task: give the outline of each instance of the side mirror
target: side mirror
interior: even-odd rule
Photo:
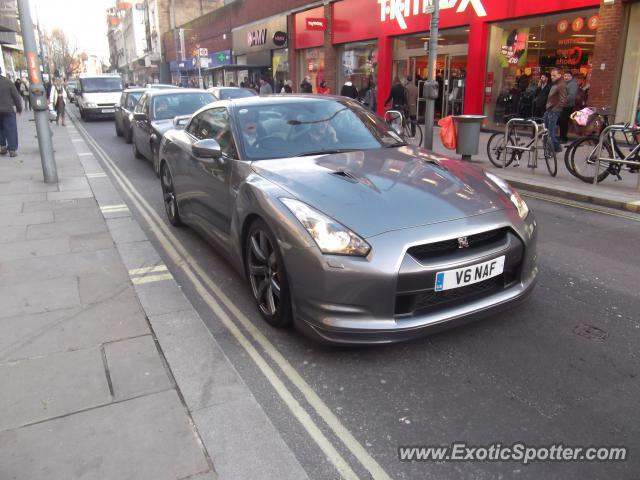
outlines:
[[[191,115],[180,115],[175,117],[174,116],[173,123],[174,127],[177,128],[184,128],[188,123],[191,118]]]
[[[148,118],[146,113],[138,112],[134,112],[133,115],[135,121],[144,121]]]
[[[78,95],[79,91],[78,92],[78,88],[73,88],[72,90],[75,95]]]
[[[203,139],[205,140],[200,140],[194,143],[191,148],[193,153],[196,157],[205,158],[214,158],[212,159],[220,158],[222,155],[221,147],[217,141],[212,139]]]

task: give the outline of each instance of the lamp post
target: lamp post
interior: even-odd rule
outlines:
[[[25,53],[29,74],[30,87],[29,88],[31,104],[33,108],[44,179],[45,183],[57,183],[58,179],[50,129],[49,124],[48,101],[42,79],[33,25],[29,5],[29,0],[18,0],[18,7]]]
[[[424,127],[425,133],[423,143],[423,147],[432,151],[433,145],[435,103],[438,97],[438,85],[436,81],[437,49],[438,45],[439,5],[439,0],[433,0],[431,16],[429,41],[428,60],[428,67],[427,80],[424,85],[424,95],[426,99],[425,106],[425,114]]]

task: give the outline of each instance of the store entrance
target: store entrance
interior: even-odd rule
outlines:
[[[436,64],[436,79],[439,85],[439,94],[435,108],[435,119],[449,115],[462,114],[464,110],[464,101],[466,85],[466,72],[468,45],[468,31],[464,28],[440,31],[438,42],[438,54]],[[428,33],[421,33],[394,39],[394,56],[392,72],[393,78],[412,78],[422,92],[422,85],[427,78],[428,64],[428,56],[424,49],[424,45],[429,39]],[[421,120],[424,114],[425,102],[424,98],[418,98],[418,115]]]

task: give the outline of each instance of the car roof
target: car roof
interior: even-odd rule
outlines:
[[[78,78],[82,79],[89,78],[121,78],[120,75],[116,74],[80,74]]]
[[[175,85],[167,84],[146,84],[145,88],[152,89],[178,89],[182,87],[180,87]]]
[[[351,100],[351,99],[335,95],[298,94],[275,94],[271,95],[260,95],[226,100],[236,107],[251,106],[256,106],[273,104],[296,103],[301,100],[305,100],[313,102],[321,102],[330,100],[339,101]]]
[[[135,87],[133,88],[128,88],[123,91],[123,93],[129,93],[142,92],[146,92],[148,89],[141,87]]]
[[[145,89],[146,95],[150,97],[155,97],[167,95],[174,95],[178,94],[193,93],[210,94],[212,93],[205,90],[195,88],[191,89],[179,88],[181,89]]]

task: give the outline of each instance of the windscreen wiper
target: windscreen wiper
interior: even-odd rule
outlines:
[[[305,152],[295,155],[298,156],[309,156],[320,155],[331,154],[346,153],[350,152],[357,151],[357,149],[322,149],[324,150],[320,150]]]

